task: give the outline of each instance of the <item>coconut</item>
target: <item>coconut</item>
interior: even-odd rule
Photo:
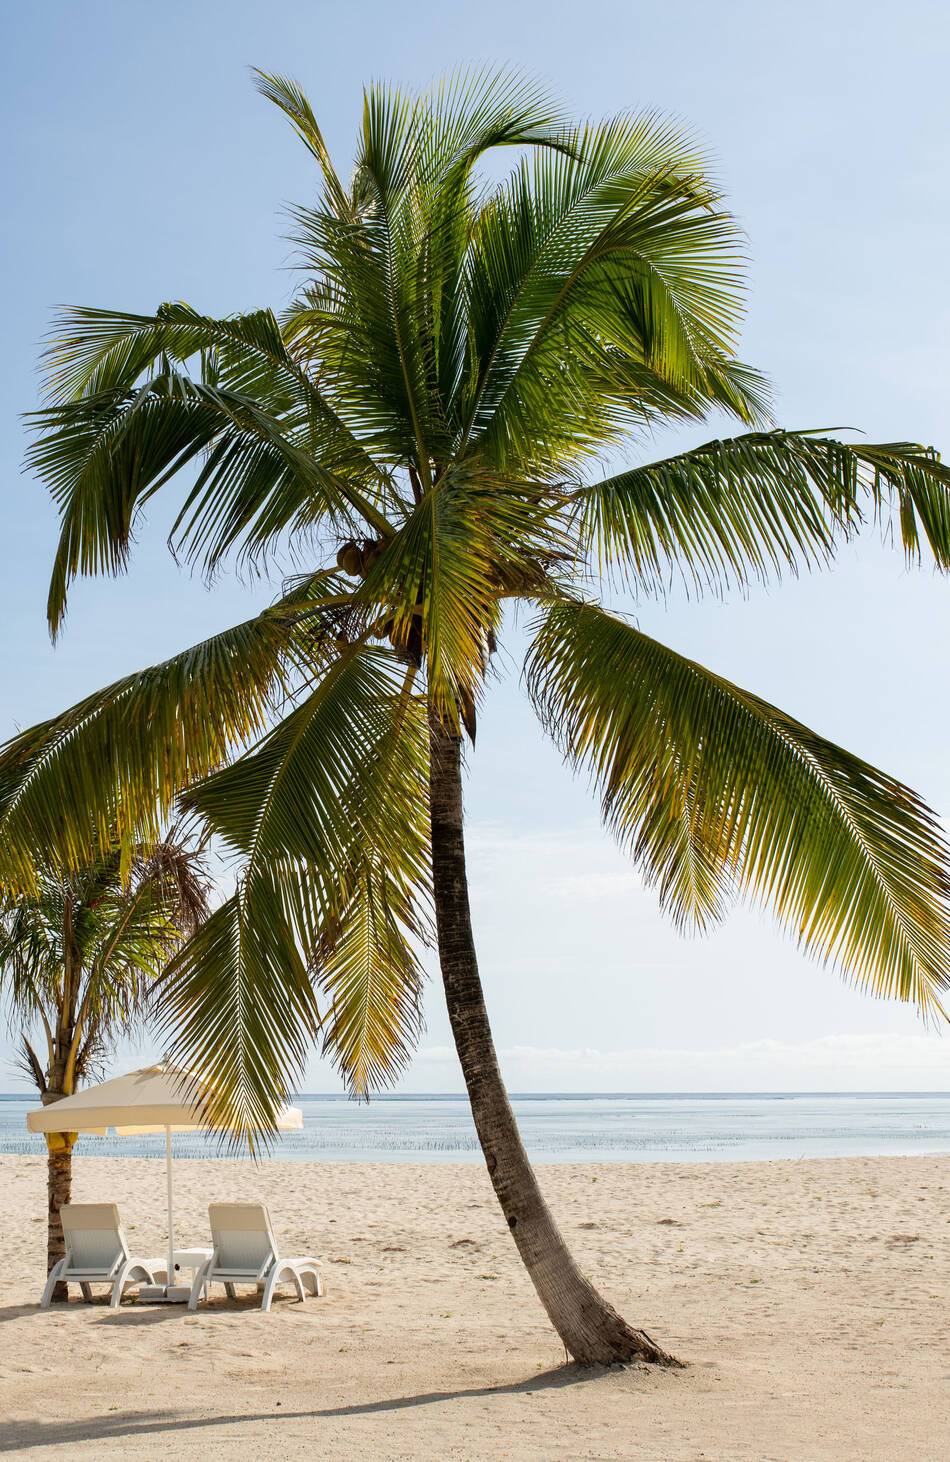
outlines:
[[[362,564],[362,553],[354,541],[348,540],[342,544],[337,554],[337,564],[347,575],[355,577],[360,575]]]

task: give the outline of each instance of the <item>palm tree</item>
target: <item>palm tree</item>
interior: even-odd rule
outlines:
[[[135,849],[127,860],[117,845],[106,845],[81,866],[67,866],[47,857],[34,868],[29,893],[7,893],[0,902],[0,986],[21,1041],[23,1070],[34,1083],[44,1105],[72,1095],[101,1068],[115,1039],[131,1031],[141,1018],[150,991],[171,953],[195,930],[206,913],[206,887],[194,852],[168,838],[146,851]],[[70,1200],[74,1133],[48,1134],[48,1270],[65,1254],[60,1208]],[[31,1040],[34,1027],[41,1032],[41,1056]]]
[[[448,1011],[488,1170],[512,1237],[564,1346],[579,1363],[672,1358],[600,1297],[569,1254],[530,1168],[500,1073],[479,978],[465,875],[462,766],[508,603],[531,606],[526,689],[568,762],[599,786],[605,819],[677,921],[713,922],[735,893],[761,900],[810,952],[870,990],[935,1011],[948,978],[948,853],[935,818],[911,791],[760,699],[655,641],[596,601],[598,581],[619,580],[640,597],[663,589],[673,572],[711,593],[823,564],[869,517],[897,529],[907,553],[950,568],[950,474],[931,450],[911,444],[859,445],[770,425],[764,379],[734,355],[743,292],[741,242],[698,150],[679,128],[651,114],[575,127],[536,86],[504,73],[459,76],[416,98],[378,85],[366,90],[351,184],[337,174],[306,96],[289,80],[259,75],[259,89],[285,113],[318,165],[320,196],[293,214],[304,282],[289,309],[212,318],[174,302],[147,316],[76,307],[59,318],[47,355],[48,389],[29,463],[51,491],[62,521],[48,604],[55,635],[75,575],[123,571],[144,504],[176,482],[183,494],[170,544],[212,578],[229,558],[253,572],[292,552],[298,572],[272,607],[246,623],[111,686],[10,742],[0,758],[0,847],[7,881],[29,879],[19,850],[38,841],[74,861],[87,849],[89,816],[119,819],[125,837],[149,837],[184,783],[184,804],[238,859],[237,887],[174,960],[162,994],[176,1055],[215,1080],[221,1119],[250,1126],[269,1122],[319,1036],[357,1095],[397,1075],[419,1031],[420,948],[433,913]],[[741,434],[602,478],[599,455],[663,422],[699,421],[714,411],[736,418]],[[520,149],[511,173],[496,185],[484,160],[502,146]]]

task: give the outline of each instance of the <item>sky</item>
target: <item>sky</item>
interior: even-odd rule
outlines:
[[[212,591],[171,561],[164,540],[174,497],[159,501],[140,529],[129,577],[78,584],[60,643],[51,647],[43,617],[56,518],[39,485],[23,473],[23,413],[37,404],[37,356],[55,305],[74,302],[146,312],[175,297],[211,314],[286,303],[294,284],[283,209],[314,196],[313,163],[280,117],[252,88],[249,66],[294,74],[307,91],[341,171],[348,172],[365,81],[381,77],[411,89],[463,64],[508,63],[542,77],[578,118],[651,108],[678,117],[705,143],[747,237],[751,290],[741,354],[773,378],[782,425],[862,430],[869,441],[914,440],[950,450],[947,287],[950,14],[938,3],[740,3],[482,0],[480,4],[225,0],[131,6],[122,0],[49,1],[0,8],[3,349],[0,353],[0,588],[5,672],[0,682],[0,738],[63,708],[93,689],[229,625],[270,601],[277,585],[222,579]],[[677,934],[600,825],[595,802],[545,741],[520,688],[517,635],[483,713],[466,787],[474,913],[484,987],[506,1078],[514,1091],[950,1089],[950,1040],[923,1029],[911,1009],[870,1000],[803,958],[765,915],[741,909],[703,940]],[[832,572],[717,602],[681,596],[636,607],[640,626],[910,783],[942,814],[950,812],[946,725],[950,699],[950,585],[869,534],[842,554]],[[426,991],[426,1033],[402,1085],[413,1091],[461,1089],[437,978]],[[726,429],[717,421],[706,432],[668,433],[628,457],[662,456]],[[315,1056],[304,1087],[338,1091],[338,1076]],[[17,1086],[10,1041],[0,1033],[0,1090]],[[158,1053],[148,1037],[121,1062]]]

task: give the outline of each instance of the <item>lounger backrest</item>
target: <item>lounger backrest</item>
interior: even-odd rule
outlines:
[[[257,1273],[268,1260],[279,1256],[267,1209],[262,1204],[210,1204],[209,1215],[218,1268]]]
[[[120,1258],[127,1256],[128,1252],[117,1206],[112,1204],[66,1204],[60,1210],[66,1247],[71,1253],[71,1268],[109,1271]]]

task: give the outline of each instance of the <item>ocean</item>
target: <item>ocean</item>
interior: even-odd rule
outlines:
[[[878,1155],[950,1154],[950,1093],[564,1094],[514,1094],[512,1100],[528,1151],[537,1162],[703,1162]],[[302,1095],[294,1099],[304,1112],[304,1130],[277,1138],[271,1150],[273,1158],[297,1160],[430,1163],[478,1161],[480,1154],[466,1098],[458,1095],[417,1095],[398,1093],[374,1098],[370,1104],[357,1104],[340,1095]],[[43,1139],[26,1132],[25,1114],[37,1101],[23,1094],[0,1095],[0,1154],[44,1153]],[[164,1137],[80,1137],[76,1154],[115,1156],[163,1156]],[[173,1137],[176,1158],[227,1156],[214,1136],[187,1133]]]

